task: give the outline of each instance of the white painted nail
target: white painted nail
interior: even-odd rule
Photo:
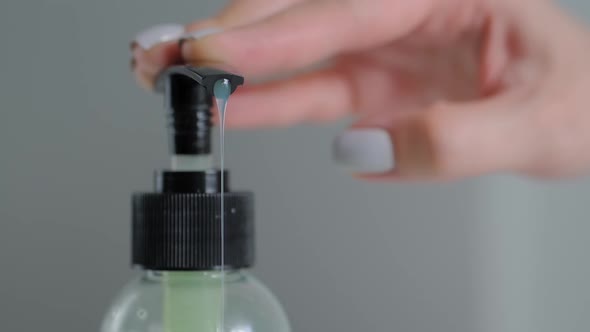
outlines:
[[[380,173],[392,170],[395,163],[393,143],[389,134],[385,130],[379,129],[351,129],[338,136],[335,140],[333,146],[333,157],[336,162],[355,172],[362,173]]]
[[[140,47],[147,50],[160,43],[162,43],[177,40],[186,32],[184,26],[177,24],[162,24],[147,29],[141,32],[136,36],[135,40]]]
[[[194,40],[222,32],[222,28],[210,27],[212,28],[208,28],[194,31],[185,33],[179,38],[182,40]]]

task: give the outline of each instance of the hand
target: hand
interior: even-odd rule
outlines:
[[[181,49],[175,41],[134,47],[135,73],[144,86],[151,87],[157,74],[172,63],[188,63],[229,68],[259,83],[240,88],[231,98],[227,127],[288,126],[303,122],[331,121],[349,115],[357,117],[356,123],[335,140],[334,159],[353,168],[358,176],[368,179],[446,180],[498,172],[512,172],[541,177],[561,177],[581,174],[590,168],[590,53],[590,37],[584,27],[546,0],[415,0],[237,0],[218,16],[186,27],[188,32],[216,28],[223,31],[184,43]],[[283,78],[267,80],[277,74]]]

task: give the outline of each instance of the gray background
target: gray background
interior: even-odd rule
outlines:
[[[259,263],[255,272],[276,292],[289,312],[295,331],[337,331],[472,332],[584,331],[590,328],[590,286],[588,200],[590,180],[545,184],[501,176],[441,185],[366,184],[350,179],[330,162],[330,142],[344,124],[329,126],[304,126],[290,129],[229,133],[227,140],[228,165],[232,170],[234,187],[252,189],[257,195]],[[161,99],[137,89],[130,75],[128,44],[137,31],[160,22],[186,22],[212,14],[223,2],[192,1],[118,0],[88,1],[58,0],[50,1],[4,1],[0,6],[0,107],[0,263],[0,331],[96,331],[102,314],[123,283],[133,275],[129,268],[129,196],[132,191],[149,189],[153,169],[166,166],[166,143]],[[567,2],[569,6],[590,17],[590,6],[585,0]]]

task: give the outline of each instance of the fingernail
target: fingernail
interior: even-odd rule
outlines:
[[[130,44],[130,50],[133,51],[138,45],[136,41],[132,41]]]
[[[394,166],[394,147],[390,136],[387,131],[380,129],[351,129],[338,136],[335,140],[333,146],[333,159],[339,164],[344,166],[354,172],[363,173],[380,173],[392,170]]]
[[[143,31],[138,34],[135,39],[138,45],[144,49],[149,49],[157,44],[176,40],[182,36],[185,31],[184,26],[177,24],[164,24],[160,25],[154,26]]]

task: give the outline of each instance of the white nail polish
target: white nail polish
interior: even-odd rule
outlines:
[[[394,147],[390,135],[385,130],[379,129],[353,129],[345,132],[337,137],[334,142],[333,149],[333,157],[336,162],[350,169],[354,172],[363,173],[380,173],[392,170],[395,162],[394,153]]]
[[[180,39],[185,40],[193,40],[203,38],[207,36],[208,36],[222,32],[222,28],[210,27],[212,28],[208,28],[194,31],[185,33],[180,37]]]
[[[184,26],[177,24],[163,24],[161,25],[154,26],[143,31],[138,34],[135,39],[138,45],[144,49],[149,49],[157,44],[177,40],[186,32]]]

